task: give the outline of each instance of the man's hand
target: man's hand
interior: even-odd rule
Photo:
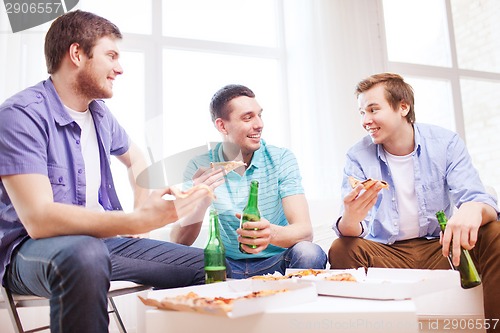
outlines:
[[[252,254],[258,253],[266,249],[271,242],[271,225],[269,221],[265,218],[261,218],[260,221],[252,222],[245,222],[242,227],[237,229],[236,231],[238,235],[238,242],[241,243],[245,252]],[[241,214],[235,214],[238,219],[241,219]],[[258,247],[254,248],[247,245],[254,245]]]
[[[206,185],[211,187],[213,190],[225,182],[225,170],[222,168],[208,168],[200,167],[193,176],[193,186],[195,186],[202,183]]]
[[[185,198],[176,197],[175,200],[167,200],[163,198],[166,194],[173,195],[171,188],[166,189],[153,191],[148,198],[133,214],[136,214],[138,222],[144,225],[140,228],[146,231],[153,230],[178,220],[191,214],[196,207],[203,201],[210,198],[212,194],[206,189],[201,188]]]
[[[382,184],[378,182],[365,191],[363,185],[359,184],[349,193],[345,196],[343,201],[344,205],[344,212],[340,222],[339,223],[339,229],[342,235],[357,237],[361,232],[360,222],[364,220],[370,210],[375,204],[377,201],[378,194],[382,188]]]
[[[205,197],[204,199],[200,200],[187,216],[180,219],[178,223],[174,224],[170,234],[170,238],[173,242],[186,245],[192,245],[198,236],[201,229],[201,225],[207,209],[208,209],[212,202],[211,198]],[[206,168],[200,167],[193,176],[193,186],[204,184],[208,186],[213,190],[225,182],[224,176],[225,174],[224,169],[216,168],[218,169]]]

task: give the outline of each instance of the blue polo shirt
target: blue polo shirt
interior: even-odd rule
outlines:
[[[80,128],[67,112],[58,96],[51,80],[48,79],[13,96],[0,105],[0,176],[16,174],[41,174],[48,177],[53,191],[54,201],[67,204],[85,206],[86,200],[85,166],[80,145]],[[100,154],[101,182],[99,193],[99,201],[105,210],[122,210],[115,189],[110,168],[110,155],[122,155],[129,150],[129,137],[102,101],[92,101],[89,106],[96,128]],[[0,276],[2,278],[13,251],[24,239],[29,237],[18,216],[0,178]]]
[[[217,198],[213,203],[214,208],[218,211],[221,224],[221,235],[226,251],[226,256],[232,259],[264,258],[279,254],[286,249],[272,245],[270,245],[263,251],[257,254],[244,254],[239,251],[236,230],[239,226],[239,220],[235,217],[235,213],[241,213],[247,203],[251,179],[259,180],[259,189],[258,204],[261,215],[275,225],[286,226],[288,222],[283,211],[282,199],[288,196],[305,193],[301,184],[301,176],[295,156],[291,151],[285,148],[280,148],[266,144],[264,140],[261,140],[261,147],[255,151],[250,164],[242,176],[233,171],[229,172],[224,183],[214,190]],[[191,160],[186,169],[185,180],[189,182],[196,171],[199,167],[208,167],[211,162],[219,162],[224,161],[222,150],[222,143],[218,143],[213,150]]]

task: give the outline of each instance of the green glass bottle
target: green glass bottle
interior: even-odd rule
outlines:
[[[240,228],[242,228],[242,225],[247,222],[251,222],[260,221],[261,215],[258,206],[258,194],[259,182],[256,180],[252,180],[250,184],[250,191],[248,200],[247,204],[242,213],[240,224]],[[246,253],[243,248],[240,242],[239,247],[240,252]],[[248,245],[252,248],[256,248],[256,245]]]
[[[448,260],[452,269],[459,271],[461,279],[461,284],[462,288],[467,289],[472,288],[481,284],[481,280],[479,275],[473,262],[468,250],[461,248],[460,261],[459,266],[454,266],[452,263],[452,256],[451,245]],[[442,211],[438,211],[436,214],[440,227],[444,234],[447,222],[446,214]]]
[[[214,209],[210,210],[209,236],[207,244],[204,249],[204,259],[205,277],[205,281],[207,284],[217,282],[221,282],[226,280],[226,273],[225,250],[223,243],[220,236],[218,212]]]

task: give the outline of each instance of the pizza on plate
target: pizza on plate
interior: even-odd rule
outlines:
[[[156,307],[160,309],[180,311],[197,312],[216,314],[226,314],[231,311],[235,301],[269,296],[289,291],[286,289],[282,289],[274,290],[270,289],[251,292],[242,296],[232,298],[226,297],[204,297],[192,291],[188,293],[175,296],[167,296],[160,301],[153,299],[145,299],[140,296],[138,296],[145,305]]]
[[[240,167],[248,165],[242,161],[238,161],[234,160],[233,161],[215,162],[211,162],[210,164],[210,168],[224,168],[226,172],[227,173]]]
[[[378,181],[382,182],[382,188],[388,189],[389,187],[388,183],[382,180],[376,180],[371,178],[369,178],[365,180],[359,180],[352,176],[349,176],[348,179],[350,186],[353,188],[357,187],[360,184],[362,184],[365,190],[369,189],[371,187]]]
[[[352,274],[348,273],[338,273],[340,274],[336,274],[325,277],[324,279],[330,281],[342,281],[353,282],[357,282],[357,280]]]

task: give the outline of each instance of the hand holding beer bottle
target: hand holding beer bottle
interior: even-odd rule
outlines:
[[[452,263],[452,256],[451,245],[450,247],[450,251],[448,256],[448,260],[452,269],[460,271],[461,282],[461,286],[465,289],[472,288],[481,284],[481,280],[479,275],[467,249],[461,248],[460,261],[459,266],[454,266]],[[447,219],[443,211],[438,211],[436,214],[441,230],[444,234],[445,228],[446,230]]]
[[[256,222],[260,221],[261,217],[260,212],[258,206],[258,188],[259,184],[257,180],[252,180],[250,186],[250,191],[248,200],[247,204],[242,213],[240,223],[240,228],[243,228],[243,224],[247,222]],[[239,245],[239,250],[243,253],[247,253],[243,248],[241,242]],[[255,245],[247,245],[254,249],[258,247]]]

